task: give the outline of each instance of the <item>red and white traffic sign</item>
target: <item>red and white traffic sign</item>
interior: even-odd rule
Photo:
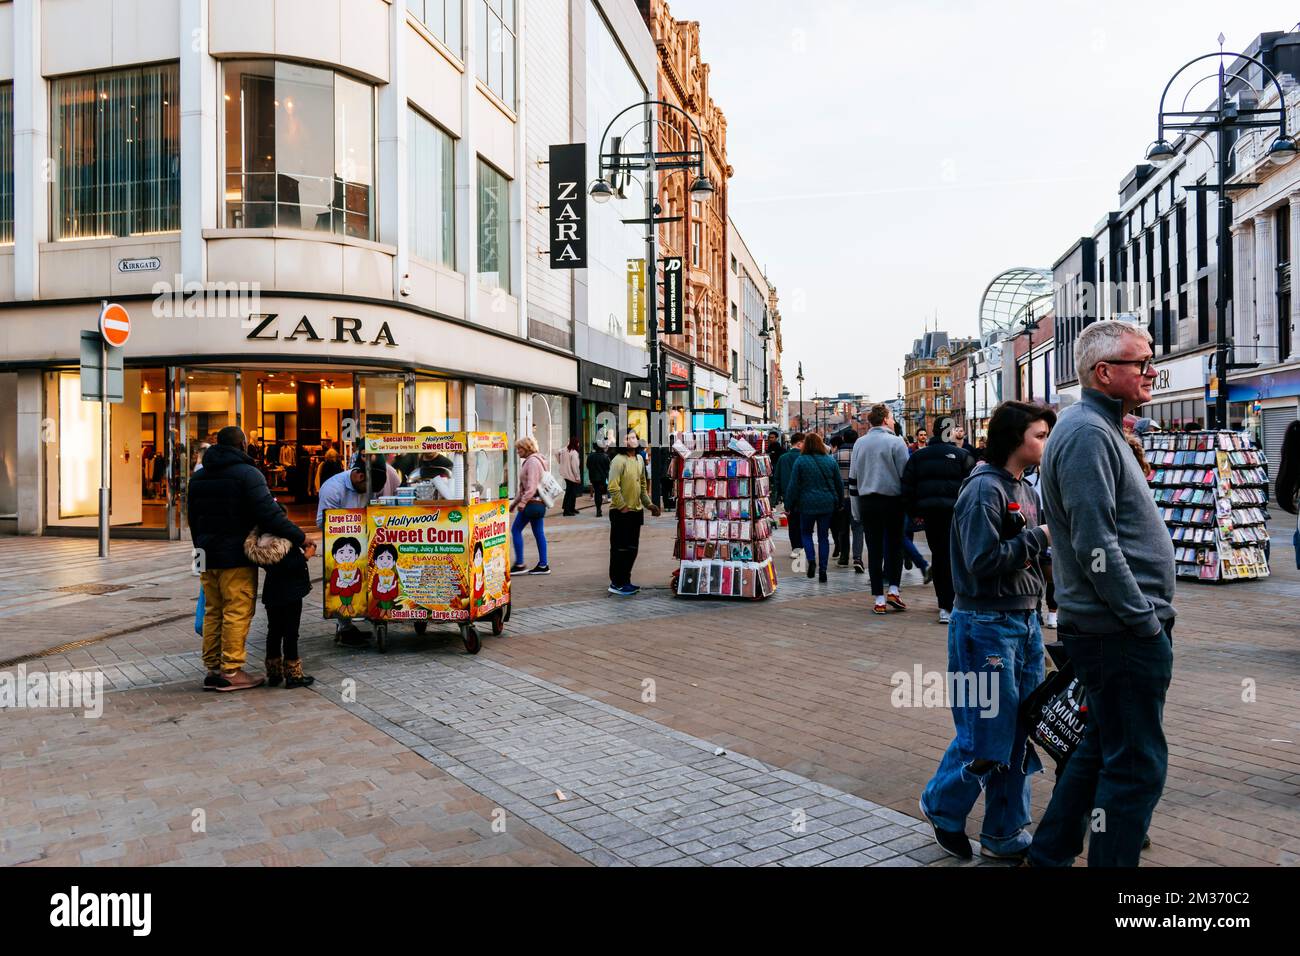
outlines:
[[[126,309],[121,305],[114,303],[106,303],[102,308],[99,320],[99,327],[103,338],[109,346],[120,347],[124,345],[130,336],[130,318]]]

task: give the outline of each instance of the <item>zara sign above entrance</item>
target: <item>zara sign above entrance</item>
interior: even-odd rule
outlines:
[[[327,341],[317,330],[308,315],[302,315],[287,335],[280,336],[281,327],[294,320],[288,316],[283,318],[277,313],[258,313],[249,316],[245,323],[252,327],[246,336],[247,340],[270,341],[275,340],[321,342]],[[334,332],[329,342],[338,343],[397,346],[388,322],[383,320],[375,327],[373,322],[368,329],[361,318],[334,316],[323,321],[332,324],[332,328],[324,327],[325,333]]]

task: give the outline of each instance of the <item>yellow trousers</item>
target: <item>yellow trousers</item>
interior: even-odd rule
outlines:
[[[205,667],[210,671],[220,670],[228,673],[241,669],[246,661],[246,639],[255,612],[257,569],[252,566],[202,571],[201,579],[205,600],[202,656]]]

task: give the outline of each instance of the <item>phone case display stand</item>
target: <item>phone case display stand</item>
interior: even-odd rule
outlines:
[[[1143,449],[1154,472],[1148,479],[1156,501],[1174,542],[1177,577],[1210,582],[1236,581],[1269,577],[1265,457],[1245,436],[1230,430],[1148,434],[1143,437]]]
[[[673,477],[677,500],[677,531],[674,555],[680,562],[673,578],[673,590],[677,596],[760,599],[768,597],[778,588],[773,556],[770,495],[771,463],[768,455],[758,450],[764,448],[765,437],[759,433],[725,430],[682,433],[674,437]]]

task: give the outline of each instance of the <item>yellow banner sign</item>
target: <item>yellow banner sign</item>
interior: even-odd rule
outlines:
[[[507,437],[504,433],[470,433],[469,438],[469,448],[473,451],[505,451],[509,448]]]
[[[467,447],[467,437],[465,432],[449,433],[420,432],[422,433],[390,433],[366,435],[364,449],[367,453],[400,454],[444,452],[465,452]]]
[[[327,510],[324,517],[324,546],[323,550],[324,570],[324,611],[327,618],[365,618],[367,608],[367,599],[365,587],[365,570],[368,538],[364,510]]]
[[[646,259],[627,259],[628,334],[633,336],[646,335]]]
[[[411,619],[466,620],[470,617],[467,548],[471,534],[471,523],[465,507],[438,509],[418,507],[371,507],[366,511],[372,531],[366,572],[370,619],[397,620]]]
[[[471,599],[472,616],[476,619],[507,603],[509,599],[509,521],[506,503],[500,502],[472,506],[473,549],[470,561]]]

